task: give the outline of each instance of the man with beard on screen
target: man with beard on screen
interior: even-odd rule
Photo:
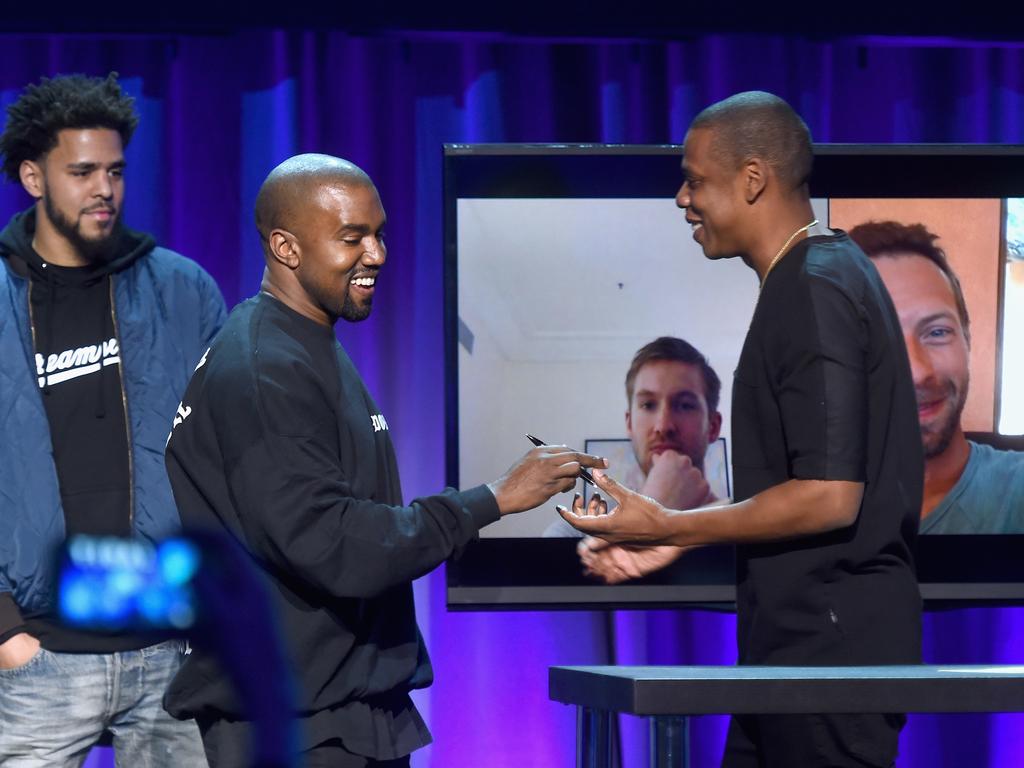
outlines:
[[[907,347],[916,394],[925,460],[920,530],[921,534],[995,534],[1024,533],[1024,452],[1006,451],[968,440],[960,423],[969,388],[970,328],[969,316],[961,285],[935,235],[922,224],[869,221],[850,229],[850,236],[874,262],[896,308]]]
[[[156,542],[181,526],[162,459],[167,432],[192,370],[225,318],[224,302],[214,281],[196,263],[156,245],[152,237],[123,226],[125,148],[139,119],[113,73],[106,78],[58,77],[29,86],[11,106],[0,144],[4,172],[34,199],[33,206],[13,217],[0,235],[0,466],[0,764],[14,768],[78,765],[105,731],[111,732],[119,766],[205,765],[197,726],[171,718],[162,708],[161,697],[184,657],[185,643],[154,634],[89,634],[58,624],[54,602],[57,548],[70,535],[133,536]]]
[[[705,475],[705,460],[708,449],[719,437],[722,421],[718,407],[721,388],[720,379],[703,354],[690,343],[678,337],[662,336],[644,345],[635,353],[625,376],[626,411],[625,426],[636,464],[620,478],[624,485],[675,509],[688,509],[717,501]],[[587,536],[576,548],[587,573],[611,581],[635,578],[650,570],[666,566],[683,553],[676,547],[649,547],[631,548],[610,545],[602,539]],[[544,537],[580,537],[579,531],[558,517],[545,530]],[[595,491],[590,500],[590,506],[599,504],[602,497]]]

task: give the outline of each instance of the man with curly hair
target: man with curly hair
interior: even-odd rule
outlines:
[[[112,74],[105,78],[61,76],[31,84],[10,108],[0,144],[5,176],[20,183],[35,203],[11,219],[0,235],[0,511],[0,763],[11,768],[78,765],[105,731],[111,733],[119,764],[145,767],[205,764],[196,724],[173,720],[161,707],[162,694],[183,660],[184,644],[148,634],[85,635],[55,621],[53,554],[70,534],[134,536],[153,541],[177,531],[180,522],[163,464],[163,444],[192,371],[224,319],[226,307],[215,283],[197,264],[157,245],[150,235],[130,230],[123,223],[125,148],[138,122],[132,102]]]

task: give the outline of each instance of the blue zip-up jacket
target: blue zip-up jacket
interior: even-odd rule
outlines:
[[[227,317],[224,302],[216,283],[197,263],[169,250],[154,246],[151,237],[127,231],[121,241],[134,252],[131,258],[120,259],[111,276],[130,438],[133,528],[137,535],[155,541],[175,532],[181,526],[164,465],[164,447],[178,406],[196,364]],[[38,258],[31,250],[31,233],[34,229],[34,208],[14,216],[0,235],[0,421],[0,639],[22,624],[22,618],[50,612],[55,591],[55,552],[65,537],[65,523],[47,416],[38,384],[29,307],[29,273],[25,263]]]

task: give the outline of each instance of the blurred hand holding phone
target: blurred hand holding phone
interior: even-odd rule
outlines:
[[[145,540],[75,535],[61,548],[57,602],[60,621],[70,626],[98,633],[124,632],[187,636],[196,651],[183,664],[201,663],[196,656],[212,657],[232,686],[244,718],[254,723],[251,765],[261,768],[295,768],[299,763],[294,718],[294,690],[282,639],[278,636],[271,598],[248,552],[229,535],[194,530],[183,536],[153,544]]]

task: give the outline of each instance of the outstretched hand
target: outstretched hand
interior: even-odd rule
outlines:
[[[603,458],[576,451],[565,446],[545,445],[532,449],[517,461],[502,477],[487,485],[495,495],[501,515],[519,512],[534,508],[544,503],[556,494],[570,490],[574,487],[581,468],[607,468],[607,461]]]
[[[574,500],[572,511],[560,505],[555,507],[564,520],[581,532],[602,538],[610,542],[658,543],[665,540],[671,533],[669,525],[670,515],[664,507],[653,499],[630,490],[620,484],[602,471],[595,471],[593,475],[600,491],[618,503],[617,507],[602,514],[593,514],[593,510],[584,509],[581,498]]]

